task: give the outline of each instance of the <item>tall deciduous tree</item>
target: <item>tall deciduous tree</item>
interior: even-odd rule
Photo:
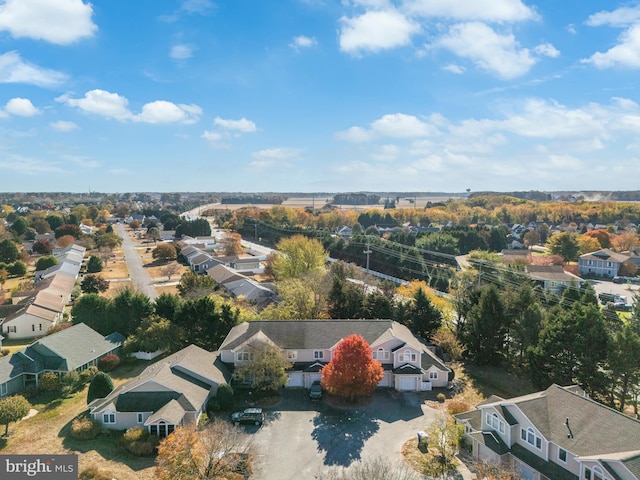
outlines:
[[[80,285],[81,289],[83,293],[93,293],[95,294],[107,291],[110,285],[108,281],[102,277],[97,275],[86,275],[83,279]]]
[[[214,281],[209,275],[199,275],[191,270],[187,270],[182,276],[177,288],[180,294],[184,298],[197,298],[209,295],[215,290],[216,286]]]
[[[249,380],[254,388],[261,392],[273,392],[285,386],[289,379],[287,371],[292,365],[287,359],[286,355],[282,349],[271,343],[263,342],[254,342],[249,344],[245,347],[245,351],[249,353],[249,360],[245,363],[237,368],[236,371],[239,377]]]
[[[50,255],[48,256],[44,256],[38,259],[35,265],[36,272],[37,271],[46,270],[46,269],[56,265],[59,263],[57,258],[54,256]]]
[[[332,360],[322,370],[322,386],[330,393],[342,397],[353,399],[360,396],[366,396],[371,394],[383,377],[383,369],[381,364],[372,358],[372,350],[366,341],[362,336],[353,334],[347,337],[339,343],[333,353]]]
[[[14,395],[0,399],[0,424],[5,426],[5,437],[8,433],[9,423],[17,421],[27,415],[31,407],[30,403],[21,395]]]
[[[251,471],[250,463],[251,459],[249,445],[244,432],[226,422],[216,421],[197,431],[196,426],[180,426],[170,435],[162,441],[158,447],[158,454],[156,458],[156,477],[160,480],[172,480],[185,479],[194,480],[231,479],[246,478]]]
[[[76,301],[71,310],[71,315],[73,324],[84,323],[101,334],[106,335],[113,333],[114,329],[109,317],[110,300],[93,293],[84,295]]]
[[[176,249],[173,245],[166,243],[162,243],[152,250],[152,257],[159,260],[164,261],[168,261],[176,259],[177,254]]]
[[[4,240],[0,241],[0,262],[8,264],[14,262],[20,258],[20,254],[18,249],[16,245],[13,241],[9,239]]]
[[[282,239],[276,246],[277,253],[272,259],[271,268],[277,279],[296,278],[314,270],[321,268],[325,265],[328,255],[320,241],[306,237],[302,235],[294,235],[294,236]]]

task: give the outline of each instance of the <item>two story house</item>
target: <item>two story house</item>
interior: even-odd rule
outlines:
[[[453,379],[453,373],[425,342],[417,338],[403,325],[390,320],[290,320],[286,321],[256,321],[240,323],[231,330],[220,347],[220,359],[234,368],[251,359],[255,342],[266,342],[274,344],[283,350],[293,365],[289,373],[288,387],[308,387],[316,380],[321,380],[321,370],[332,358],[333,352],[341,340],[353,334],[361,335],[369,344],[372,349],[372,356],[383,365],[384,375],[378,386],[393,388],[400,391],[417,391],[430,390],[434,387],[446,387],[449,381]]]
[[[608,249],[602,249],[595,252],[588,253],[580,256],[578,262],[579,273],[584,276],[596,276],[613,278],[618,275],[618,271],[621,265],[631,257],[618,253]]]
[[[493,396],[473,410],[455,415],[456,421],[464,427],[466,441],[472,446],[472,455],[479,460],[512,465],[519,473],[522,480],[640,480],[640,421],[592,400],[578,386],[563,387],[553,384],[546,390],[510,399]]]

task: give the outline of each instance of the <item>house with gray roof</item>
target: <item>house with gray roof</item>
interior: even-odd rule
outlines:
[[[527,265],[525,268],[530,277],[539,285],[545,289],[557,294],[561,294],[564,289],[568,287],[573,283],[578,285],[582,280],[580,277],[565,271],[562,265]]]
[[[122,430],[137,426],[144,427],[152,434],[165,437],[179,425],[196,424],[204,411],[208,400],[215,395],[220,384],[229,382],[231,377],[228,367],[220,361],[218,352],[209,352],[195,345],[191,345],[151,365],[138,376],[113,390],[107,397],[96,399],[89,404],[89,410],[92,417],[101,423],[104,428]]]
[[[493,396],[473,410],[455,415],[457,422],[465,427],[465,438],[472,447],[473,456],[476,460],[509,464],[515,467],[522,480],[640,480],[640,421],[592,400],[577,386],[562,387],[554,384],[546,390],[510,399]]]
[[[240,366],[251,359],[256,345],[262,342],[272,343],[282,349],[293,366],[289,373],[288,387],[308,387],[316,380],[321,380],[321,370],[332,358],[335,349],[341,340],[353,334],[361,335],[371,347],[373,357],[383,365],[384,375],[378,386],[393,388],[400,391],[417,391],[430,390],[434,387],[446,387],[453,378],[453,372],[432,350],[427,344],[413,335],[406,326],[390,320],[289,320],[285,321],[259,321],[245,322],[233,327],[219,348],[222,361],[234,367]]]
[[[117,333],[104,337],[83,323],[80,323],[35,341],[25,348],[5,357],[0,358],[0,397],[20,392],[28,385],[38,385],[39,377],[46,372],[52,372],[63,374],[73,371],[81,371],[97,364],[102,357],[119,349],[124,341],[124,337]]]
[[[578,265],[579,273],[584,276],[590,276],[607,277],[612,278],[618,275],[618,271],[623,263],[629,260],[629,256],[615,252],[609,249],[602,249],[595,252],[588,253],[580,256],[578,260]]]

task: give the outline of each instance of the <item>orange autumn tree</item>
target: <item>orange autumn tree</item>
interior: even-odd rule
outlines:
[[[371,394],[383,377],[383,369],[381,364],[372,358],[372,350],[366,341],[362,336],[354,334],[347,337],[340,342],[333,353],[333,358],[322,370],[322,377],[321,384],[328,392],[337,396],[353,399],[360,396],[367,396]]]

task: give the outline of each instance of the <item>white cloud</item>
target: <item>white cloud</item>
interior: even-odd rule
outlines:
[[[57,71],[43,68],[24,61],[17,52],[12,51],[0,55],[0,83],[25,83],[47,88],[58,87],[67,81],[67,75]]]
[[[285,160],[290,160],[299,156],[301,151],[297,149],[287,148],[273,148],[271,149],[265,149],[252,153],[253,157],[258,160],[276,160],[280,161]]]
[[[14,98],[9,100],[5,106],[5,111],[10,114],[20,116],[26,117],[30,117],[41,113],[41,111],[35,107],[29,99],[19,98]]]
[[[313,37],[308,37],[304,35],[300,35],[293,38],[291,43],[289,45],[291,48],[297,51],[304,48],[309,48],[317,45],[318,44],[317,40]]]
[[[171,102],[161,100],[147,103],[142,108],[139,114],[133,114],[128,107],[128,100],[121,95],[97,89],[85,93],[84,98],[74,99],[67,95],[59,96],[56,100],[69,106],[78,108],[84,112],[122,121],[135,121],[154,124],[171,123],[177,123],[192,124],[198,121],[202,112],[201,108],[196,105],[175,104]]]
[[[335,135],[336,138],[340,140],[355,143],[360,143],[369,141],[371,138],[371,134],[363,128],[354,126],[346,130],[347,131],[337,132]]]
[[[442,67],[443,70],[448,71],[451,73],[458,74],[462,74],[467,70],[462,66],[461,66],[455,64],[449,64]]]
[[[272,148],[251,153],[254,159],[249,166],[254,169],[262,170],[274,168],[291,168],[292,166],[291,160],[298,158],[301,152],[297,149],[287,148]]]
[[[538,45],[534,48],[534,52],[542,56],[546,56],[552,58],[556,58],[560,56],[560,51],[557,50],[553,45],[548,43]]]
[[[575,24],[570,24],[565,27],[566,31],[570,33],[571,34],[575,35],[577,32],[575,26]]]
[[[0,170],[11,171],[27,175],[32,175],[58,173],[64,173],[65,171],[54,162],[46,160],[40,160],[22,156],[23,155],[8,154],[10,155],[3,155],[3,159],[0,159]]]
[[[396,10],[386,10],[382,11],[369,11],[355,18],[342,17],[340,21],[341,25],[339,36],[339,42],[341,51],[356,55],[365,52],[376,52],[408,45],[411,43],[411,36],[420,30],[420,26]]]
[[[372,158],[379,161],[386,162],[392,161],[397,159],[400,154],[400,149],[397,145],[389,144],[385,144],[387,145],[382,145],[376,148],[372,154]]]
[[[177,123],[192,124],[198,122],[201,112],[201,108],[194,105],[177,105],[171,102],[165,101],[155,101],[145,104],[142,108],[141,113],[135,116],[135,120],[145,123],[157,124],[164,123]]]
[[[59,120],[61,121],[56,121],[49,124],[49,126],[53,129],[57,131],[64,132],[69,132],[79,128],[78,125],[73,122],[69,121],[65,121]]]
[[[503,79],[510,79],[526,74],[536,61],[530,54],[528,49],[520,47],[513,34],[500,35],[484,23],[475,22],[452,25],[448,33],[435,42],[435,46],[446,48],[459,56],[471,60],[480,68],[494,74]]]
[[[205,131],[201,136],[201,138],[203,138],[210,142],[216,144],[218,143],[224,138],[222,134],[218,132],[212,131]]]
[[[121,121],[134,119],[128,108],[128,99],[115,93],[97,89],[86,92],[84,98],[76,99],[70,98],[64,95],[55,99],[70,106],[76,107],[85,112],[95,114],[109,118],[113,118]]]
[[[190,45],[184,44],[173,45],[170,51],[169,56],[174,60],[180,61],[190,59],[193,55],[194,47]]]
[[[229,120],[216,117],[214,121],[214,124],[224,130],[238,131],[244,133],[248,133],[255,132],[257,129],[255,123],[245,118],[244,117],[238,120]]]
[[[589,63],[600,69],[603,69],[618,66],[634,68],[640,68],[640,24],[635,24],[619,36],[619,44],[613,47],[606,52],[597,52],[587,59],[582,60],[583,63]]]
[[[182,0],[181,9],[183,11],[192,14],[196,14],[205,15],[207,14],[216,7],[215,3],[209,0]]]
[[[81,39],[93,36],[98,28],[92,21],[93,9],[91,3],[85,3],[81,0],[5,0],[0,5],[0,30],[6,30],[15,38],[29,38],[46,41],[54,44],[67,45],[75,42]]]
[[[400,138],[408,138],[423,137],[438,134],[438,130],[433,126],[422,121],[415,116],[399,113],[394,114],[387,114],[372,123],[372,131],[378,136]]]
[[[404,0],[403,9],[417,16],[445,18],[456,20],[479,20],[491,22],[512,22],[536,19],[539,18],[535,11],[525,5],[519,0]]]
[[[591,15],[586,21],[585,24],[589,26],[603,26],[624,27],[632,25],[640,22],[640,4],[633,7],[622,7],[612,11],[601,11]]]

